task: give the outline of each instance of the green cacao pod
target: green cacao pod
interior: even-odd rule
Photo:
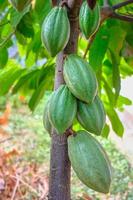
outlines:
[[[68,150],[69,156],[72,166],[78,177],[85,185],[94,190],[103,193],[108,193],[109,191],[110,186],[111,182],[112,170],[109,159],[108,158],[103,148],[99,142],[87,132],[85,131],[78,131],[76,135],[77,136],[69,136],[68,139]]]
[[[49,111],[48,113],[49,105],[49,103],[50,99],[49,99],[46,104],[44,110],[43,119],[43,123],[44,127],[49,134],[51,135],[52,127],[52,126],[49,119],[49,113],[48,115]]]
[[[83,127],[84,128],[88,131],[95,134],[96,135],[100,135],[103,128],[105,124],[106,116],[103,104],[102,103],[102,102],[98,96],[96,96],[94,100],[91,104],[87,104],[83,102],[79,101],[78,104],[78,112],[77,116],[78,120]]]
[[[70,27],[69,20],[68,20],[66,8],[58,7],[54,7],[46,17],[43,22],[41,34],[42,42],[52,57],[56,56],[60,51],[64,49],[69,39],[70,33]]]
[[[72,124],[77,112],[77,102],[76,98],[72,95],[70,91],[67,87],[66,85],[61,85],[52,95],[50,100],[49,107],[49,118],[53,126],[57,131],[57,133],[61,134],[65,132]]]
[[[100,8],[97,2],[95,6],[92,10],[88,5],[86,0],[82,5],[80,10],[79,19],[80,28],[82,32],[87,39],[96,32],[99,26],[100,22]]]
[[[64,72],[64,78],[67,85],[70,90],[74,96],[83,101],[89,103],[91,103],[96,95],[97,91],[97,82],[95,74],[89,64],[83,59],[77,55],[76,54],[72,54],[68,56],[67,55],[66,61],[65,59],[63,74]]]
[[[16,10],[20,12],[24,10],[31,2],[31,0],[10,0],[10,2]]]

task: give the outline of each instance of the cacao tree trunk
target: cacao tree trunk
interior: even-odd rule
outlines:
[[[70,184],[70,167],[71,169],[70,162],[68,156],[68,155],[67,134],[59,135],[58,136],[55,130],[53,130],[52,135],[51,150],[50,169],[50,173],[49,194],[49,200],[69,200],[71,199]],[[79,10],[81,2],[81,0],[68,0],[69,12],[68,12],[70,23],[71,31],[70,35],[70,39],[67,46],[64,50],[64,52],[62,52],[58,55],[56,64],[55,83],[55,90],[62,84],[64,83],[63,74],[63,65],[64,59],[67,54],[75,53],[77,50],[78,37],[79,33],[78,20]]]

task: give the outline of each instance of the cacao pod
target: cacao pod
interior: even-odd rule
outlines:
[[[64,68],[63,72],[65,81],[68,87],[74,96],[83,101],[89,103],[91,103],[96,95],[97,91],[97,82],[95,74],[89,64],[83,59],[77,55],[76,54],[72,54],[68,56],[67,57],[64,64]]]
[[[61,134],[65,132],[72,124],[77,112],[77,102],[76,98],[72,95],[70,91],[67,87],[66,85],[61,85],[52,95],[49,104],[49,118],[53,127],[56,129],[59,134]]]
[[[68,137],[68,152],[69,156],[72,166],[78,177],[85,185],[94,190],[103,193],[108,193],[110,187],[112,174],[112,170],[109,159],[108,158],[103,148],[99,142],[87,132],[85,131],[78,131],[76,135],[72,135]]]
[[[20,12],[24,10],[31,2],[31,0],[10,0],[10,2],[15,9]]]
[[[69,20],[68,20],[66,8],[58,7],[54,7],[46,17],[44,20],[42,27],[41,35],[42,41],[43,44],[48,51],[52,57],[56,56],[60,51],[64,49],[69,39],[70,33],[70,27]]]
[[[83,102],[79,101],[78,104],[78,112],[77,116],[78,120],[83,127],[84,128],[88,131],[95,134],[96,135],[100,135],[105,124],[106,116],[103,104],[102,103],[102,102],[98,96],[96,96],[94,100],[91,104],[87,104]]]
[[[49,134],[51,135],[52,127],[52,126],[49,119],[48,111],[49,107],[49,103],[50,99],[49,99],[46,104],[44,110],[43,119],[43,123],[44,127]]]
[[[80,28],[82,32],[87,39],[96,32],[99,26],[100,22],[100,8],[97,2],[95,6],[93,9],[93,10],[89,7],[86,1],[82,4],[80,11],[79,18],[79,20]]]

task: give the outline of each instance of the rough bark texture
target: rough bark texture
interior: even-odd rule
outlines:
[[[68,156],[67,135],[65,134],[61,135],[57,135],[56,131],[54,130],[53,129],[52,135],[51,152],[50,173],[49,194],[49,200],[69,200],[71,199],[70,190],[70,167],[71,169],[70,162]],[[70,39],[67,46],[64,50],[64,52],[62,52],[58,55],[56,64],[55,83],[55,89],[57,89],[63,82],[64,84],[63,73],[63,65],[64,59],[67,54],[73,53],[77,51],[77,44],[79,31],[78,24],[78,17],[81,0],[72,1],[68,0],[68,5],[70,8],[69,13],[69,17],[71,29]]]

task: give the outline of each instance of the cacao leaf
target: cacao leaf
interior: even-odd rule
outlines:
[[[27,84],[28,81],[32,79],[35,74],[40,70],[37,69],[29,72],[28,72],[21,77],[14,87],[12,93],[14,94],[18,92],[18,90],[20,90],[23,85],[26,84]]]
[[[117,63],[117,58],[115,57],[115,53],[110,50],[111,57],[112,63],[113,75],[112,73],[113,86],[115,90],[115,105],[118,98],[120,92],[121,86],[121,80],[120,76],[119,63]]]
[[[109,106],[106,110],[108,116],[112,126],[112,128],[116,134],[120,137],[122,137],[124,133],[124,128],[122,123],[116,111],[114,111],[116,110],[110,107]]]
[[[105,124],[104,128],[103,128],[101,136],[105,138],[108,138],[110,132],[110,128],[108,124]]]
[[[30,99],[28,104],[31,110],[34,111],[39,102],[43,96],[46,90],[51,90],[53,85],[53,78],[52,80],[53,74],[53,68],[52,70],[48,69],[46,69],[46,72],[43,80],[38,87],[34,92]]]
[[[90,65],[92,66],[94,70],[97,70],[102,67],[103,60],[108,47],[109,39],[109,32],[107,28],[106,27],[102,27],[98,32],[94,41],[93,42],[93,43],[90,49],[89,58]],[[99,49],[100,46],[100,51]]]
[[[6,48],[1,48],[0,51],[0,69],[4,67],[6,64],[8,60],[8,52]]]

